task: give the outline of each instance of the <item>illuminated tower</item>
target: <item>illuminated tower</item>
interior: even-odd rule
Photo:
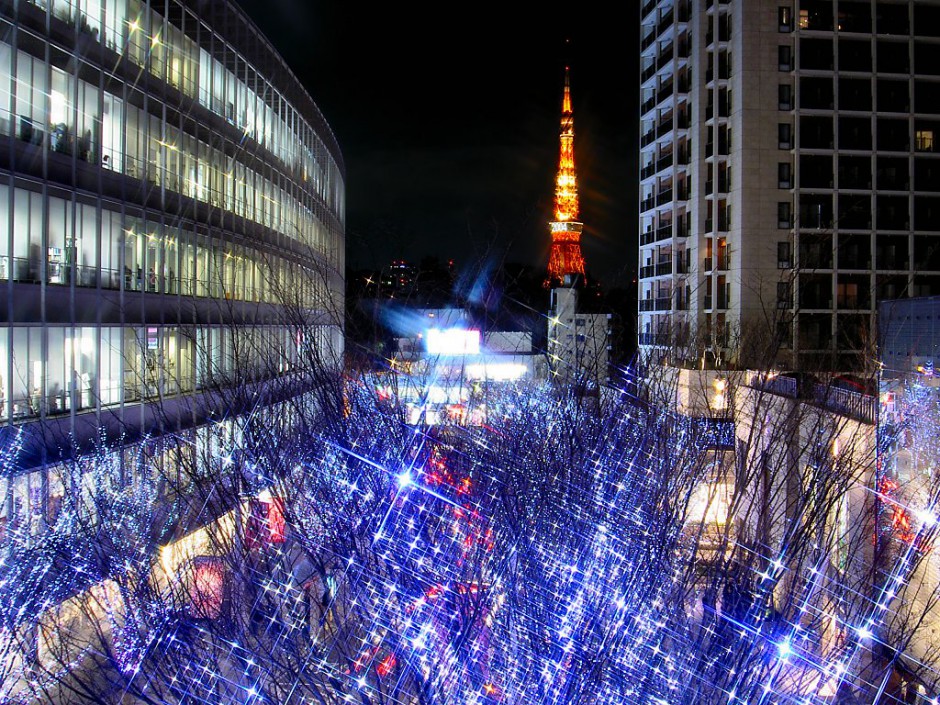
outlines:
[[[556,184],[554,208],[554,220],[550,224],[552,240],[548,269],[547,284],[551,287],[579,282],[583,284],[585,271],[580,242],[583,225],[578,220],[578,195],[574,159],[574,134],[568,68],[566,67],[565,82],[562,107],[560,139],[560,156]]]

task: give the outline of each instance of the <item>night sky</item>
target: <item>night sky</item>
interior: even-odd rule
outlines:
[[[625,286],[636,264],[637,55],[635,23],[621,21],[614,3],[573,1],[566,16],[552,14],[545,4],[481,2],[465,5],[406,3],[300,2],[296,0],[244,0],[243,5],[303,82],[337,134],[347,168],[347,260],[352,268],[380,268],[397,256],[416,261],[428,255],[455,260],[458,268],[502,261],[522,262],[544,268],[547,260],[564,66],[570,63],[576,135],[575,149],[581,194],[581,220],[585,223],[584,250],[588,271],[607,286]]]

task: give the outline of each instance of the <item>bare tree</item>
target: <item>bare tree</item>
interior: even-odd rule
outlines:
[[[206,421],[204,432],[181,427],[167,412],[164,434],[141,443],[133,472],[113,460],[112,441],[102,437],[96,453],[75,455],[70,480],[80,490],[67,495],[54,525],[24,545],[4,570],[4,697],[12,702],[141,703],[247,702],[386,703],[838,702],[910,702],[919,687],[932,692],[936,651],[925,639],[938,589],[918,571],[931,543],[934,521],[894,512],[905,503],[878,466],[886,447],[904,436],[902,424],[878,434],[865,406],[826,379],[776,376],[768,370],[706,370],[696,377],[647,361],[644,397],[613,389],[601,414],[544,385],[515,383],[487,392],[485,424],[406,425],[394,402],[377,391],[387,377],[369,371],[347,377],[314,331],[328,305],[312,306],[286,286],[281,313],[300,334],[289,352],[261,323],[240,331],[230,364],[212,372],[203,400],[190,411]],[[920,505],[933,511],[935,480],[918,476]]]

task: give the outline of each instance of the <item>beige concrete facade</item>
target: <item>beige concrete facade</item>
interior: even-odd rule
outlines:
[[[775,365],[780,369],[867,369],[879,299],[940,294],[940,258],[931,255],[940,241],[940,176],[940,77],[928,58],[940,48],[937,2],[781,2],[777,0],[651,0],[641,5],[639,343],[645,354],[666,346],[693,360],[708,348],[710,356],[744,365]]]

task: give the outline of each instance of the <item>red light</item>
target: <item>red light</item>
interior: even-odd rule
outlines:
[[[278,544],[285,542],[286,521],[284,511],[284,502],[282,498],[273,495],[268,507],[268,517],[269,535],[271,543]]]
[[[379,664],[376,668],[376,671],[380,677],[384,677],[390,674],[397,662],[397,660],[393,654],[388,654]]]
[[[216,619],[221,615],[222,611],[226,578],[224,566],[219,558],[202,556],[196,559],[194,563],[190,593],[190,610],[194,616],[207,619]]]

